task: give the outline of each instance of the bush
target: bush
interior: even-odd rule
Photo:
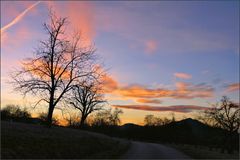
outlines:
[[[40,113],[38,118],[43,122],[41,123],[47,123],[47,113],[43,112],[41,113]],[[57,118],[56,117],[52,117],[52,124],[55,125],[59,125],[59,122]]]
[[[25,109],[27,108],[21,109],[21,107],[17,105],[7,105],[6,107],[1,110],[1,120],[29,120],[27,119],[31,118],[31,114]]]

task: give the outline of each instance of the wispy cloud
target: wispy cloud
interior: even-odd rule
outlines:
[[[189,74],[185,73],[174,73],[174,75],[176,78],[185,79],[190,79],[193,77]]]
[[[240,91],[240,83],[232,83],[234,84],[229,84],[226,88],[227,91],[229,92]]]
[[[90,45],[95,35],[95,18],[94,20],[95,14],[95,9],[93,3],[85,1],[51,1],[47,2],[48,6],[53,8],[59,16],[68,17],[68,19],[70,23],[73,30],[76,30],[80,32],[82,37],[82,42],[81,40],[82,45]]]
[[[111,105],[114,107],[128,109],[142,110],[147,111],[160,111],[158,112],[165,111],[170,111],[186,113],[199,110],[205,110],[210,108],[207,107],[191,105],[182,105],[166,106],[157,106],[141,105]]]
[[[140,103],[149,103],[156,104],[160,104],[163,102],[161,100],[157,99],[137,99],[136,101]]]
[[[185,99],[204,98],[208,98],[213,97],[214,93],[214,88],[211,86],[203,83],[201,84],[196,84],[181,82],[176,82],[175,84],[175,88],[170,87],[155,87],[151,88],[146,86],[137,84],[131,85],[121,85],[117,80],[110,76],[105,76],[104,79],[104,89],[105,93],[111,94],[114,96],[122,97],[122,99],[135,99],[136,102],[143,103],[151,103],[160,104],[161,100],[158,99],[160,98],[164,98]]]
[[[201,98],[205,98],[212,97],[213,95],[214,89],[210,86],[203,84],[193,85],[195,84],[181,82],[177,82],[176,84],[176,88],[174,89],[160,88],[149,88],[144,86],[138,85],[132,85],[125,87],[118,88],[115,93],[125,97],[136,98],[149,98],[149,99],[153,98],[157,98],[168,97],[179,99],[186,99]]]
[[[116,91],[118,87],[118,83],[113,77],[106,75],[103,77],[103,81],[104,87],[103,89],[105,93],[110,93],[114,91],[115,89]]]
[[[152,53],[156,52],[157,48],[157,42],[154,40],[147,40],[145,43],[145,52],[149,54],[154,54]]]
[[[33,4],[26,9],[21,13],[12,21],[6,25],[1,28],[1,34],[3,34],[3,32],[4,32],[9,28],[19,22],[29,11],[40,3],[40,1],[37,1],[37,2]]]

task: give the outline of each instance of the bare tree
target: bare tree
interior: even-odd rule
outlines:
[[[172,120],[169,119],[165,117],[164,119],[160,118],[161,117],[156,117],[156,116],[149,114],[151,115],[146,115],[144,119],[145,126],[159,126],[168,124],[175,121],[175,120],[173,117]]]
[[[94,72],[92,67],[94,62],[95,56],[95,50],[93,46],[85,47],[81,47],[80,42],[80,34],[76,33],[70,38],[66,33],[66,27],[68,23],[66,18],[57,17],[51,10],[50,13],[50,20],[48,23],[44,23],[44,28],[47,34],[48,38],[45,40],[41,41],[35,52],[33,58],[29,58],[24,61],[21,69],[14,72],[12,76],[14,81],[15,89],[23,93],[24,95],[29,94],[34,95],[39,97],[39,101],[35,104],[37,105],[42,102],[46,102],[48,106],[47,124],[51,127],[53,112],[58,103],[63,99],[65,94],[71,90],[76,83],[78,83],[80,79],[84,77],[89,76]]]
[[[74,108],[79,110],[81,114],[80,125],[81,128],[83,126],[85,121],[89,114],[90,114],[95,111],[101,110],[102,108],[102,104],[106,102],[106,100],[104,100],[104,96],[102,92],[101,93],[102,89],[100,78],[101,74],[98,77],[98,79],[95,75],[94,79],[87,79],[76,85],[74,87],[72,91],[72,97],[69,99],[68,100],[69,102]]]
[[[149,114],[151,115],[146,115],[144,119],[144,122],[146,126],[154,126],[155,124],[155,119],[154,115],[153,115]]]
[[[234,132],[235,133],[239,130],[240,124],[240,108],[239,104],[236,104],[229,100],[229,98],[225,96],[222,97],[220,104],[218,103],[215,105],[210,109],[205,111],[205,117],[210,124],[214,126],[219,127],[228,131],[228,135],[226,135],[225,140],[226,142],[230,142],[227,144],[229,152],[232,152],[231,143]]]
[[[116,126],[120,124],[121,122],[120,118],[120,114],[123,114],[123,111],[121,109],[115,108],[112,113],[112,109],[110,108],[111,109],[104,110],[97,113],[94,118],[92,125],[95,126]]]
[[[115,108],[112,114],[110,110],[110,114],[111,113],[109,117],[110,125],[111,125],[115,126],[120,124],[121,123],[120,116],[119,118],[120,114],[123,114],[123,111],[121,109],[117,108]]]

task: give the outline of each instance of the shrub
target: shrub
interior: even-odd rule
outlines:
[[[30,118],[31,118],[31,114],[25,109],[27,108],[21,109],[21,107],[17,105],[7,105],[6,107],[1,110],[1,119],[4,120],[26,120]]]

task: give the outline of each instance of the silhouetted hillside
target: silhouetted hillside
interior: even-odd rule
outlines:
[[[141,126],[131,123],[127,123],[125,124],[121,126],[120,127],[119,125],[120,129],[125,130],[129,129],[133,129],[141,127]]]
[[[198,137],[203,137],[207,135],[207,133],[208,135],[210,130],[212,130],[214,129],[210,127],[197,120],[191,119],[192,118],[188,118],[180,121],[174,122],[173,122],[165,126],[166,127],[173,128],[177,130],[184,131],[184,130],[194,135],[194,136],[200,138]]]
[[[218,128],[214,128],[204,124],[200,121],[189,118],[183,120],[174,122],[161,126],[140,126],[135,124],[129,123],[122,126],[109,127],[109,128],[105,127],[104,129],[101,127],[94,129],[90,127],[87,129],[99,132],[114,136],[131,139],[133,140],[146,141],[157,143],[157,142],[162,143],[175,143],[184,144],[201,145],[205,145],[214,147],[218,147],[222,146],[225,134],[228,132]],[[238,144],[239,138],[237,132],[234,137],[234,142],[233,146],[237,149],[240,145]]]
[[[100,134],[88,132],[86,131],[55,126],[51,128],[46,127],[42,125],[31,124],[14,122],[5,121],[1,121],[1,158],[6,159],[72,159],[104,159],[108,158],[112,159],[120,157],[128,148],[129,144],[127,141],[114,138]]]

